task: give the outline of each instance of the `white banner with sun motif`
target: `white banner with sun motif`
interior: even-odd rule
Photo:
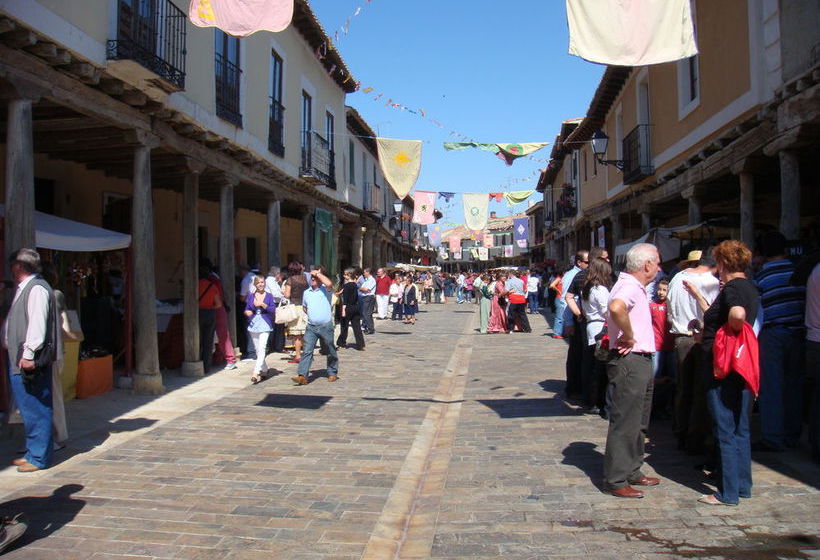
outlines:
[[[383,175],[399,199],[403,200],[414,186],[420,172],[422,141],[416,140],[405,140],[376,137],[379,162]]]
[[[487,223],[488,215],[488,208],[489,198],[487,193],[466,193],[462,195],[465,221],[465,225],[471,230],[476,231],[480,231],[484,229]]]

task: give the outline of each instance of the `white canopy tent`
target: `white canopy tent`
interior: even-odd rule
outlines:
[[[82,252],[109,251],[129,248],[132,236],[41,212],[35,210],[34,214],[35,234],[35,245],[40,248],[65,251]],[[5,206],[0,203],[0,216],[5,217]]]
[[[623,266],[625,262],[627,252],[634,246],[640,243],[653,243],[658,249],[664,262],[670,260],[676,260],[679,256],[681,243],[680,239],[671,237],[676,228],[653,228],[637,239],[629,243],[618,245],[615,248],[614,262],[618,265]]]

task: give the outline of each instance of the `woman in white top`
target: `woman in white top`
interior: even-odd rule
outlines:
[[[612,270],[608,261],[602,258],[591,259],[581,291],[581,305],[587,324],[587,345],[584,350],[582,364],[582,391],[587,408],[586,412],[592,414],[599,414],[605,417],[605,396],[607,381],[605,363],[594,358],[595,344],[605,327],[608,313],[609,292],[612,284]]]

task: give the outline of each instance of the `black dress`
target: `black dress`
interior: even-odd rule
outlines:
[[[358,287],[355,282],[349,281],[343,285],[340,306],[342,308],[341,327],[339,336],[336,343],[338,347],[345,347],[347,342],[348,328],[352,325],[357,347],[359,350],[364,349],[365,344],[361,326],[361,316],[358,304]]]

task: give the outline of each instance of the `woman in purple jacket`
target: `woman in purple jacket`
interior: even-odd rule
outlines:
[[[267,378],[267,366],[265,362],[268,339],[274,328],[275,311],[276,307],[273,295],[265,291],[265,281],[264,277],[257,275],[253,280],[255,291],[246,298],[245,315],[249,321],[247,329],[256,349],[256,360],[251,381],[255,384]]]

